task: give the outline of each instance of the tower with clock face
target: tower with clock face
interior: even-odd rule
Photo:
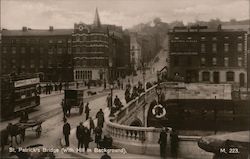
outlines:
[[[89,28],[86,24],[82,23],[78,23],[80,24],[75,24],[74,27],[74,33],[89,33]]]

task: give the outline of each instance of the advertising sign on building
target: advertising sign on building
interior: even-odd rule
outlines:
[[[41,81],[40,80],[39,78],[31,78],[33,79],[28,79],[16,81],[14,83],[14,87],[20,87],[28,85],[37,84]]]

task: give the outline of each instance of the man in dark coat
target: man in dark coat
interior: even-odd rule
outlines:
[[[89,103],[87,103],[85,107],[86,120],[88,120],[90,111],[91,109],[89,107]]]
[[[97,126],[101,127],[102,128],[103,128],[104,118],[104,114],[101,108],[97,113],[96,115],[97,121]]]
[[[179,138],[176,130],[173,129],[170,135],[171,149],[171,155],[173,158],[177,158],[178,152],[178,148],[179,144],[178,146]]]
[[[160,138],[159,138],[158,142],[160,145],[160,156],[164,159],[166,158],[166,154],[167,140],[167,135],[166,130],[167,129],[163,128],[160,134]]]
[[[92,129],[94,132],[95,126],[94,122],[92,118],[93,117],[89,117],[89,126],[90,134],[92,134]]]
[[[63,133],[65,138],[65,141],[66,145],[64,146],[68,147],[69,145],[69,137],[71,128],[69,122],[68,124],[67,119],[64,119]]]
[[[83,148],[84,136],[84,127],[82,122],[79,122],[81,123],[77,126],[76,135],[78,142],[78,149],[81,148]]]
[[[97,144],[97,148],[100,148],[100,144],[102,137],[102,128],[98,126],[97,126],[94,131],[95,135],[95,143]]]
[[[84,140],[85,153],[87,153],[87,150],[89,146],[89,143],[91,140],[90,132],[88,128],[86,127],[84,127],[84,133],[83,134],[84,138],[83,136]]]

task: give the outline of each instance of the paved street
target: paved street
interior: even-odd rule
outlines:
[[[18,146],[24,147],[35,144],[42,144],[47,148],[61,148],[59,139],[62,137],[63,116],[61,108],[59,103],[56,102],[61,101],[62,95],[58,95],[56,96],[47,97],[41,100],[45,100],[48,108],[51,107],[50,110],[57,109],[57,112],[51,115],[51,111],[47,111],[45,116],[49,116],[46,121],[42,124],[42,134],[40,138],[36,138],[34,132],[32,131],[27,130],[26,133],[26,137],[25,142]],[[94,117],[97,111],[101,108],[105,108],[106,106],[106,95],[110,92],[104,92],[102,96],[100,94],[97,98],[92,97],[89,101],[91,110],[89,115]],[[78,125],[80,121],[85,121],[85,114],[81,115],[82,116],[78,115],[78,109],[76,112],[73,108],[72,110],[72,114],[70,118],[68,118],[69,123],[71,124],[71,128],[73,129]],[[121,90],[114,90],[114,97],[117,93],[118,96],[122,98],[125,91]],[[58,158],[65,157],[69,157],[72,155],[68,154],[60,153],[55,153]],[[33,114],[32,112],[31,118],[36,115],[35,111]],[[72,134],[73,137],[76,134]],[[13,120],[14,121],[18,119]],[[1,125],[3,128],[2,124]]]

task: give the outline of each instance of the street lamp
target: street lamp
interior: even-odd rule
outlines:
[[[114,113],[113,102],[113,90],[114,86],[112,81],[110,84],[111,98],[111,104],[110,115],[108,116],[113,117],[114,117]]]
[[[157,71],[157,82],[159,86],[160,81],[159,77],[160,79],[160,71]]]
[[[156,92],[158,99],[158,104],[160,104],[160,96],[162,92],[162,90],[159,84],[158,84],[156,88]]]

